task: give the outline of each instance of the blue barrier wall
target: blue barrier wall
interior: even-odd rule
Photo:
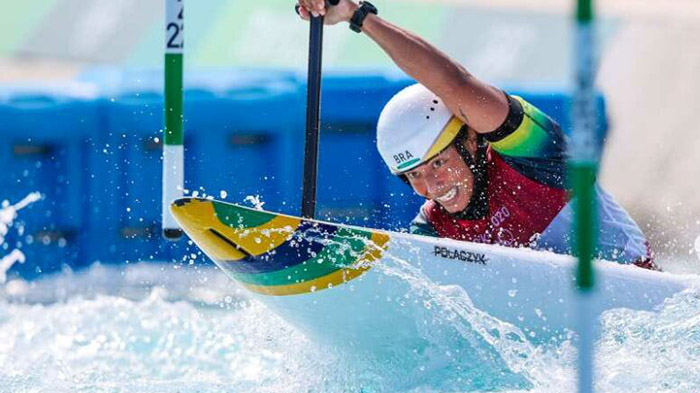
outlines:
[[[230,75],[215,73],[193,74],[185,89],[185,123],[186,189],[201,195],[207,194],[219,197],[221,190],[226,191],[230,200],[242,202],[247,195],[261,195],[271,209],[281,210],[282,202],[293,200],[292,191],[301,180],[293,166],[295,151],[301,148],[294,136],[302,126],[303,114],[297,83],[285,75],[264,74]],[[97,181],[100,197],[96,204],[110,213],[93,226],[94,231],[102,239],[108,239],[108,251],[92,257],[96,259],[118,260],[168,259],[182,253],[181,247],[170,245],[164,247],[160,240],[161,151],[162,103],[162,75],[147,71],[122,75],[123,82],[112,82],[106,89],[109,95],[102,99],[105,127],[101,135],[107,152],[94,151],[102,160],[95,160],[95,167],[101,175]],[[102,76],[90,75],[99,81]]]
[[[0,89],[0,161],[5,173],[0,179],[1,198],[16,201],[36,190],[45,196],[21,212],[17,224],[25,230],[11,232],[5,242],[12,248],[18,246],[27,256],[28,263],[14,267],[14,273],[29,277],[66,266],[79,267],[96,261],[119,263],[152,259],[163,260],[179,259],[191,248],[186,241],[167,243],[160,238],[162,90],[162,74],[156,70],[117,71],[96,69],[83,75],[80,81],[50,89],[44,86]],[[210,71],[186,74],[185,117],[186,189],[219,198],[224,190],[228,201],[246,204],[246,196],[259,196],[267,209],[298,215],[302,182],[305,105],[305,77],[290,72]],[[381,109],[393,94],[413,82],[406,78],[377,73],[370,75],[328,74],[323,81],[322,114],[317,217],[328,220],[389,229],[405,229],[423,201],[402,182],[388,173],[375,147],[375,125]],[[571,96],[564,90],[509,89],[510,93],[520,95],[549,114],[568,132],[570,124],[567,114]],[[601,134],[607,130],[604,99],[599,97]]]
[[[64,263],[85,261],[86,228],[90,213],[86,208],[90,197],[89,188],[90,176],[87,152],[99,129],[100,119],[97,97],[93,88],[79,84],[69,84],[56,90],[26,86],[15,87],[0,93],[0,145],[3,149],[0,159],[3,174],[0,178],[0,187],[3,199],[16,202],[31,192],[38,191],[43,195],[42,200],[23,211],[15,224],[15,228],[24,228],[17,231],[11,231],[6,243],[14,247],[19,245],[29,260],[42,262],[16,266],[16,270],[24,276],[31,277],[46,271],[56,270]]]

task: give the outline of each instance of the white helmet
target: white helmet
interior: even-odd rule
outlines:
[[[451,144],[464,125],[462,121],[454,115],[439,97],[420,84],[415,84],[401,90],[386,104],[379,117],[377,129],[377,147],[381,156],[393,174],[399,175],[416,167],[428,161]]]

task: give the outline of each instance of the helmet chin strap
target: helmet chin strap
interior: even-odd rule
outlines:
[[[473,176],[472,193],[470,200],[466,208],[458,212],[449,214],[457,219],[478,220],[485,218],[488,212],[487,178],[486,161],[487,144],[484,136],[479,134],[476,137],[477,148],[475,157],[470,153],[465,145],[462,141],[466,142],[467,128],[465,124],[455,139],[455,147],[471,171]]]

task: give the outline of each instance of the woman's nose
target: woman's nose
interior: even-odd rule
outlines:
[[[434,173],[426,174],[425,179],[426,188],[430,194],[441,191],[444,187],[445,182],[443,177],[438,173]]]

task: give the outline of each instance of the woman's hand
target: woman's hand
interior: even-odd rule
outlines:
[[[324,16],[324,24],[329,25],[333,25],[342,22],[349,22],[358,6],[357,4],[350,0],[340,0],[338,4],[334,6],[327,6],[325,0],[298,0],[298,12],[301,18],[305,20],[309,20],[311,16]]]

